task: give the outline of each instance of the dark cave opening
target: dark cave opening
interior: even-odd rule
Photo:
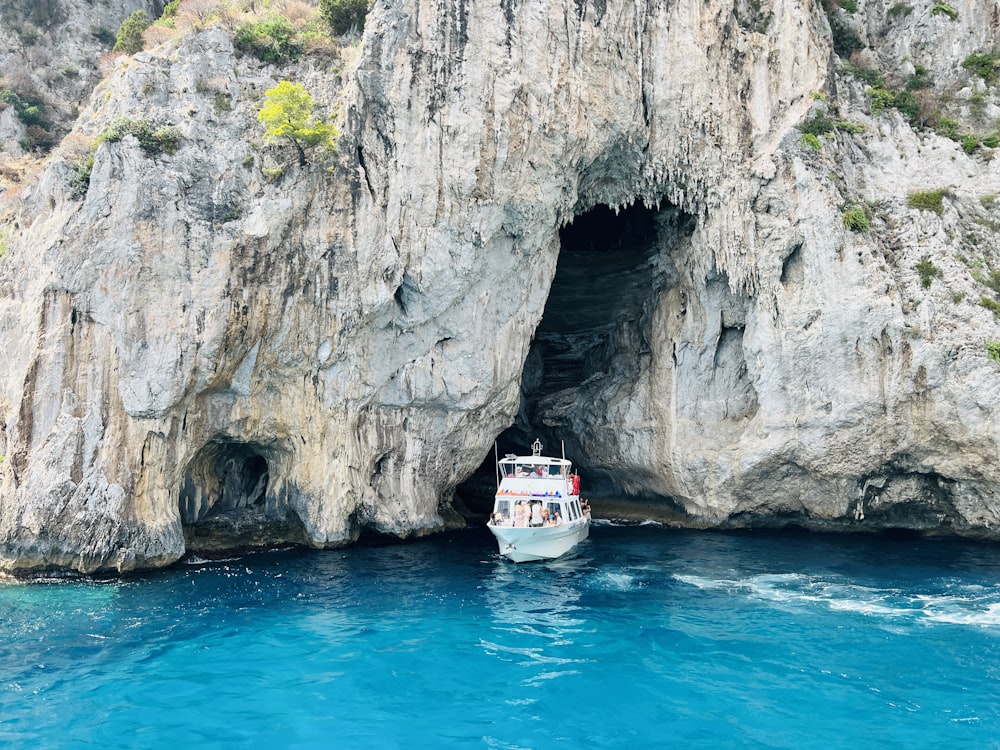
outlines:
[[[520,411],[514,423],[497,438],[499,453],[524,454],[537,436],[543,442],[545,453],[558,455],[564,442],[567,457],[574,461],[594,494],[614,494],[622,489],[611,474],[591,459],[586,445],[593,436],[586,435],[581,405],[615,380],[635,381],[642,357],[649,357],[652,316],[661,295],[677,278],[669,252],[677,239],[693,232],[693,218],[673,206],[657,209],[634,203],[618,212],[603,204],[579,215],[560,231],[560,250],[558,263],[541,322],[535,332],[522,374]],[[480,513],[489,511],[494,483],[493,451],[469,481],[459,487],[459,495],[469,508]]]
[[[179,509],[188,550],[215,550],[276,545],[301,542],[303,532],[298,516],[288,505],[286,493],[274,490],[272,465],[280,460],[281,451],[271,446],[216,437],[205,445],[188,464],[179,496]]]

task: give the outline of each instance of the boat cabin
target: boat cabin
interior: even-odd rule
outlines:
[[[585,516],[579,500],[579,477],[572,472],[572,463],[565,459],[537,455],[521,456],[509,455],[498,462],[499,480],[491,523],[500,526],[551,526],[578,521]]]

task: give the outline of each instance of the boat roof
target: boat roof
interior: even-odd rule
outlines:
[[[560,465],[571,466],[572,462],[566,459],[538,455],[516,456],[513,454],[509,454],[500,460],[500,463],[522,463],[538,465]]]

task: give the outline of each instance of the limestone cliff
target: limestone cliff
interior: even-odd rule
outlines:
[[[388,0],[370,12],[361,50],[339,62],[318,55],[278,68],[236,54],[226,26],[212,23],[119,63],[82,112],[72,135],[94,139],[121,115],[172,123],[181,137],[175,153],[149,154],[132,136],[98,146],[84,195],[71,189],[74,154],[59,148],[37,181],[4,203],[8,249],[0,265],[0,328],[6,376],[0,398],[0,562],[7,569],[125,570],[170,563],[191,546],[296,542],[326,547],[349,543],[365,528],[403,537],[460,524],[451,499],[505,429],[567,439],[567,450],[606,494],[658,499],[694,525],[795,523],[828,528],[906,528],[992,537],[999,512],[1000,371],[985,348],[1000,332],[987,300],[996,257],[998,171],[987,136],[998,107],[996,85],[960,66],[971,54],[990,50],[1000,22],[997,1],[969,0],[942,12],[869,1],[854,13],[795,1],[461,3]],[[303,81],[319,102],[343,112],[338,158],[301,167],[262,142],[256,116],[264,90],[280,77]],[[872,106],[920,71],[934,80],[954,127],[980,135],[974,150],[901,115],[905,98]],[[798,130],[819,115],[835,123],[812,143]],[[882,72],[881,85],[860,82],[861,69]],[[928,211],[908,196],[937,191]],[[849,74],[832,44],[853,55]],[[859,208],[865,228],[844,220]]]

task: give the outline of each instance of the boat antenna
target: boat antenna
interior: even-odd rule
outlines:
[[[565,448],[564,439],[560,441],[561,444],[561,448],[562,458],[565,462]]]
[[[494,444],[495,459],[495,463],[496,479],[497,489],[499,489],[501,480],[500,477],[500,470],[498,454],[498,444],[496,440]]]

